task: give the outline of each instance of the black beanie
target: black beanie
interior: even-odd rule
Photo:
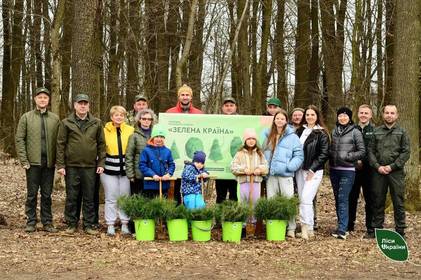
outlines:
[[[350,109],[346,107],[341,107],[339,110],[338,108],[337,115],[338,116],[343,113],[348,115],[349,118],[352,122],[352,113],[351,109]]]

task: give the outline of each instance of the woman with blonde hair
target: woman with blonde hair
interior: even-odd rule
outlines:
[[[104,132],[106,147],[106,155],[104,171],[100,178],[104,188],[105,198],[105,220],[108,227],[107,234],[111,236],[115,235],[115,224],[118,215],[122,224],[121,229],[122,234],[130,234],[128,227],[129,217],[117,207],[117,199],[121,196],[126,195],[130,195],[130,182],[126,175],[125,164],[125,155],[129,137],[133,134],[134,128],[125,123],[126,111],[123,106],[113,106],[110,110],[110,115],[111,121],[106,124],[104,128]]]

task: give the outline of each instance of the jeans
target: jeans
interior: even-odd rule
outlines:
[[[344,170],[330,169],[330,178],[334,194],[335,200],[336,211],[338,222],[337,229],[338,233],[343,234],[347,231],[348,227],[349,217],[349,195],[351,191],[354,182],[355,176],[355,171],[349,170]]]

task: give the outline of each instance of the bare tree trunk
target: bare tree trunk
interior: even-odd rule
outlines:
[[[119,58],[117,52],[118,39],[116,35],[121,33],[123,27],[121,23],[122,23],[123,11],[121,6],[120,9],[117,1],[110,1],[109,14],[110,12],[110,33],[109,62],[108,66],[107,87],[107,94],[105,112],[109,111],[109,110],[114,104],[118,104],[119,96],[118,80],[119,76]],[[120,29],[117,28],[117,19],[120,24]],[[118,48],[121,48],[120,44]],[[104,116],[107,116],[106,112]]]
[[[199,0],[197,18],[195,24],[194,33],[189,60],[189,65],[188,69],[189,77],[189,83],[195,93],[193,96],[193,104],[199,105],[201,102],[200,98],[201,94],[201,82],[203,66],[203,62],[204,46],[203,39],[204,27],[206,12],[206,0]]]
[[[167,97],[168,100],[162,99],[161,102],[163,105],[163,109],[174,105],[173,100],[176,95],[177,88],[176,81],[176,67],[178,59],[180,47],[180,36],[178,36],[178,31],[177,26],[180,20],[179,7],[179,0],[169,0],[169,10],[167,26],[167,36],[168,48],[170,53],[169,62],[170,73],[169,90]]]
[[[100,92],[99,81],[99,63],[96,52],[96,40],[98,39],[96,34],[97,10],[100,4],[98,0],[92,1],[74,0],[74,15],[77,16],[78,24],[73,24],[72,36],[72,90],[74,94],[85,93],[89,95],[91,99],[91,111],[95,114],[100,113],[100,107],[99,96]]]
[[[260,48],[260,53],[257,69],[256,92],[253,93],[255,100],[265,100],[267,96],[266,82],[267,72],[267,52],[270,33],[270,26],[272,11],[272,0],[264,0],[262,7],[262,36]],[[251,113],[258,114],[262,114],[264,109],[265,104],[261,102],[256,102],[255,108]]]
[[[42,60],[41,43],[41,29],[42,7],[42,2],[40,1],[34,1],[34,10],[33,8],[34,13],[33,36],[32,35],[33,41],[33,46],[35,54],[36,62],[36,87],[40,87],[44,85],[42,66],[43,58]]]
[[[420,6],[419,0],[407,0],[405,1],[397,1],[396,6],[396,20],[395,29],[396,31],[394,55],[393,92],[392,100],[396,103],[399,112],[400,124],[406,129],[409,134],[411,145],[411,156],[409,160],[406,164],[406,178],[405,182],[407,197],[408,210],[412,210],[421,209],[420,183],[419,158],[419,132],[415,124],[419,124],[419,113],[420,109],[419,98],[419,77],[420,73],[419,60],[421,52],[421,46],[419,36],[421,33],[421,23],[419,18]]]
[[[173,105],[173,97],[172,99],[168,92],[169,84],[168,78],[169,76],[169,62],[170,52],[168,46],[168,38],[167,34],[166,27],[165,13],[163,8],[160,8],[156,23],[157,33],[157,44],[156,48],[157,52],[156,62],[157,68],[156,78],[157,82],[157,92],[159,99],[159,103],[156,109],[162,111]],[[162,106],[166,103],[167,107]]]
[[[312,102],[308,91],[311,53],[311,39],[310,26],[311,22],[310,11],[310,0],[297,0],[297,9],[298,13],[296,38],[295,53],[295,84],[294,107],[304,107]]]
[[[276,59],[277,81],[277,97],[281,100],[283,108],[287,108],[288,100],[287,77],[286,69],[285,50],[284,44],[285,42],[284,20],[285,14],[285,0],[277,0],[277,13],[275,35],[275,55]]]
[[[193,38],[193,31],[198,0],[192,0],[188,25],[185,42],[182,54],[178,62],[177,61],[176,79],[177,87],[181,87],[183,83],[182,78],[182,70],[186,63],[190,52],[190,48]]]
[[[139,57],[140,50],[138,42],[140,39],[140,21],[141,13],[140,4],[138,0],[129,0],[129,23],[127,51],[127,76],[126,99],[126,107],[129,109],[134,102],[134,97],[139,91],[139,75],[138,71]]]
[[[70,81],[71,52],[72,33],[73,11],[73,1],[67,0],[65,6],[65,10],[63,26],[63,34],[61,40],[61,45],[62,65],[62,88],[60,110],[60,118],[64,118],[68,114],[69,110]]]
[[[396,0],[386,0],[386,36],[385,59],[385,89],[384,104],[390,103],[392,99],[393,78],[394,66],[394,48],[395,26],[395,22],[396,12],[395,10]]]
[[[249,7],[247,7],[243,22],[240,29],[238,39],[238,61],[242,61],[238,64],[239,76],[239,80],[241,80],[241,89],[239,87],[237,99],[241,100],[240,107],[239,109],[243,112],[247,114],[251,113],[252,107],[252,101],[250,89],[250,56],[248,40],[249,14]],[[240,18],[245,8],[245,1],[238,1],[237,8],[237,18]]]
[[[321,94],[319,86],[320,70],[319,59],[320,61],[319,52],[319,46],[320,48],[319,39],[319,11],[318,6],[319,8],[318,0],[311,0],[311,55],[309,75],[309,84],[308,91],[311,99],[311,103],[317,106],[320,104],[321,98]]]
[[[237,45],[235,42],[236,19],[240,18],[240,15],[236,17],[234,12],[235,6],[236,1],[232,0],[228,0],[228,6],[230,22],[229,42],[230,48],[231,54],[232,52],[231,59],[231,90],[232,96],[238,100],[239,104],[240,110],[244,110],[244,101],[245,101],[242,97],[242,90],[240,68],[239,62],[239,57],[237,49]],[[223,101],[221,99],[222,95],[217,92],[213,99],[215,100],[214,105],[215,103],[216,112],[220,108],[219,104]],[[237,6],[237,12],[238,10],[238,4]]]
[[[376,31],[376,46],[377,80],[377,116],[379,116],[384,103],[384,81],[383,77],[384,73],[383,69],[383,62],[382,33],[383,11],[383,0],[377,0],[377,8]]]
[[[51,64],[50,35],[51,23],[49,13],[49,0],[43,0],[42,10],[44,22],[44,34],[43,32],[44,38],[44,62],[45,60],[44,67],[44,86],[48,88],[50,88],[51,80]]]
[[[60,110],[60,101],[61,89],[60,85],[61,75],[61,65],[62,59],[60,51],[60,29],[63,23],[64,13],[66,0],[58,0],[57,8],[55,12],[51,32],[51,48],[53,65],[53,69],[51,83],[51,108],[54,113],[59,114]]]
[[[157,52],[157,32],[155,22],[156,17],[157,19],[157,11],[156,2],[152,0],[145,0],[145,42],[146,40],[144,51],[145,70],[145,74],[144,85],[146,95],[152,99],[151,104],[153,108],[159,108],[160,103],[159,98],[156,93],[157,93],[156,76],[157,77],[155,64]]]
[[[4,32],[5,45],[4,48],[6,51],[5,56],[7,52],[6,48],[10,47],[10,68],[3,68],[3,71],[10,71],[9,74],[4,75],[3,85],[5,90],[2,93],[1,122],[3,132],[4,146],[3,145],[4,151],[13,155],[15,154],[14,140],[15,122],[15,103],[21,75],[21,69],[24,58],[24,45],[22,31],[23,7],[23,0],[16,0],[13,9],[11,9],[10,3],[3,2],[3,27],[8,26],[10,22],[12,22],[11,31],[11,38],[10,36],[9,29]],[[13,10],[13,20],[8,20],[10,15],[9,10]],[[7,59],[4,58],[5,63],[3,67],[8,66]]]
[[[345,100],[342,85],[343,57],[344,39],[344,24],[347,1],[345,0],[341,0],[336,13],[334,8],[336,0],[320,0],[321,20],[321,27],[323,39],[323,44],[322,49],[326,75],[326,87],[328,100],[329,104],[328,111],[323,113],[327,116],[327,124],[329,127],[333,127],[335,120],[335,114],[336,110],[339,106],[343,105]]]

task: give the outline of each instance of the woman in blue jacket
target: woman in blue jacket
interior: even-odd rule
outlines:
[[[166,132],[158,125],[153,127],[150,140],[146,143],[148,144],[142,152],[140,157],[139,168],[145,177],[151,177],[154,179],[150,181],[144,181],[144,191],[143,195],[147,197],[155,197],[159,195],[159,181],[162,181],[162,189],[164,196],[166,196],[169,188],[169,180],[175,170],[175,164],[170,150],[165,145],[165,140]]]
[[[279,194],[283,195],[288,198],[294,195],[293,175],[300,168],[304,159],[304,155],[301,143],[293,128],[288,125],[288,115],[286,111],[281,108],[274,116],[273,122],[271,128],[266,134],[266,138],[264,148],[264,153],[269,165],[269,172],[267,182],[267,197],[269,198]],[[294,216],[288,223],[288,227],[287,236],[294,238],[296,225]]]

